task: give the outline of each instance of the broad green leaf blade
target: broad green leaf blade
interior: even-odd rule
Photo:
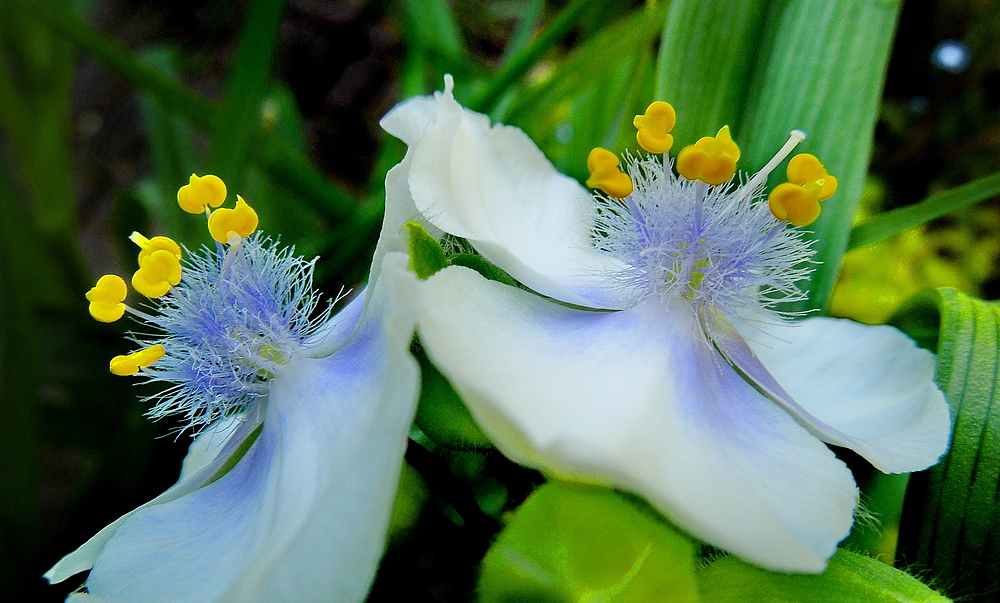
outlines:
[[[908,229],[980,202],[1000,194],[1000,173],[996,173],[931,196],[915,204],[903,207],[881,214],[870,220],[856,226],[851,230],[848,248],[851,249],[875,243]]]
[[[209,165],[210,171],[229,183],[232,190],[241,190],[247,146],[260,119],[260,107],[270,70],[286,0],[250,0],[247,10],[245,23],[239,38],[234,61],[228,76],[221,104],[215,115],[216,125]]]
[[[926,472],[912,476],[901,528],[899,555],[904,562],[927,568],[930,576],[949,589],[949,594],[967,601],[995,601],[995,594],[1000,591],[1000,392],[1000,305],[975,299],[952,289],[942,288],[933,293],[916,297],[902,309],[897,324],[919,327],[925,333],[939,323],[937,380],[953,408],[954,432],[951,450],[940,464]],[[939,319],[931,312],[935,305],[939,311]]]
[[[841,549],[831,560],[826,571],[818,575],[777,573],[762,569],[730,556],[718,560],[697,574],[704,603],[813,603],[946,603],[950,600],[935,592],[916,579],[879,561]]]
[[[515,601],[647,603],[659,602],[696,603],[698,599],[694,571],[694,544],[647,510],[641,509],[610,489],[552,481],[536,490],[520,508],[484,558],[479,586],[480,603],[497,603]]]
[[[900,8],[899,2],[884,0],[792,0],[772,4],[741,131],[733,136],[743,147],[742,166],[749,171],[761,168],[782,145],[793,128],[805,131],[809,137],[796,151],[816,154],[841,184],[836,195],[824,203],[822,217],[808,229],[815,233],[818,266],[809,285],[810,300],[788,310],[824,308],[831,293],[866,177],[886,66]],[[784,166],[772,173],[771,185],[784,181]]]
[[[678,119],[674,131],[674,153],[704,136],[714,136],[721,126],[729,125],[736,134],[741,133],[741,120],[760,41],[768,3],[761,0],[734,2],[730,0],[674,0],[667,11],[657,68],[656,98],[651,100],[663,100],[671,103],[677,111]]]

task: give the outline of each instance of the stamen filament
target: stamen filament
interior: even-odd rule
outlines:
[[[781,162],[793,151],[796,146],[806,138],[806,134],[800,130],[792,130],[788,139],[785,143],[768,163],[749,180],[745,186],[746,189],[751,191],[765,181],[769,175],[777,166]]]

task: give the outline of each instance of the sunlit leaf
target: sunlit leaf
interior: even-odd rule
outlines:
[[[483,560],[479,588],[480,602],[540,601],[574,603],[598,601],[621,603],[694,603],[699,600],[694,575],[694,544],[649,512],[636,506],[621,495],[607,488],[551,482],[536,490],[520,508]]]
[[[826,571],[820,575],[790,574],[769,571],[749,564],[731,556],[718,559],[698,574],[699,585],[704,603],[809,603],[813,602],[844,603],[948,603],[948,599],[935,592],[916,579],[877,560],[841,549],[831,560]]]

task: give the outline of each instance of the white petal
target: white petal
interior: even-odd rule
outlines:
[[[219,420],[202,431],[189,445],[188,452],[183,461],[181,471],[178,482],[183,481],[200,471],[214,461],[223,450],[230,437],[236,434],[239,427],[247,419],[242,412]]]
[[[389,254],[360,324],[344,345],[325,358],[296,357],[273,383],[267,402],[261,434],[239,462],[221,478],[182,497],[138,509],[119,523],[101,550],[87,583],[90,593],[116,601],[364,601],[380,557],[417,395],[418,369],[408,352],[420,287],[401,254]]]
[[[622,307],[615,285],[606,277],[622,267],[617,261],[595,251],[589,236],[596,206],[590,194],[578,182],[558,172],[520,128],[498,125],[491,127],[489,117],[462,108],[449,94],[438,93],[434,96],[408,100],[384,117],[382,126],[411,145],[407,155],[409,189],[416,207],[430,223],[449,233],[468,239],[477,250],[525,285],[545,295],[575,304],[606,308]]]
[[[565,478],[609,484],[638,493],[683,528],[706,541],[766,567],[786,571],[819,572],[851,526],[857,494],[851,474],[830,450],[738,375],[703,337],[690,307],[682,301],[668,313],[654,299],[622,312],[587,312],[560,306],[526,292],[488,281],[469,270],[451,266],[428,279],[418,330],[425,349],[467,402],[477,421],[505,454],[518,461]]]
[[[808,319],[792,325],[761,324],[754,328],[742,324],[740,328],[760,362],[798,407],[789,410],[826,442],[854,449],[881,471],[891,473],[922,470],[936,463],[948,448],[951,430],[950,412],[945,398],[934,382],[936,361],[933,354],[917,347],[911,339],[893,327],[864,325],[849,320],[819,317]]]
[[[112,538],[119,527],[131,516],[144,508],[165,503],[187,495],[210,481],[216,473],[238,449],[240,444],[257,428],[261,421],[249,420],[240,425],[237,432],[230,436],[217,456],[203,468],[196,473],[179,482],[151,501],[126,514],[107,526],[74,551],[64,557],[44,574],[44,578],[51,583],[59,583],[78,573],[91,569],[107,541]]]

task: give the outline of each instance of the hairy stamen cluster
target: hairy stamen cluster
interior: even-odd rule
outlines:
[[[800,230],[791,228],[774,217],[763,197],[763,184],[753,181],[742,186],[733,183],[717,186],[675,175],[669,159],[665,166],[658,156],[642,159],[626,156],[627,171],[635,184],[635,191],[623,200],[595,193],[598,209],[593,233],[597,247],[625,263],[628,267],[614,277],[621,285],[623,297],[637,301],[655,294],[666,305],[677,299],[684,299],[697,306],[708,306],[724,312],[738,314],[758,308],[773,308],[778,304],[805,299],[806,295],[795,284],[811,274],[809,260],[814,252]]]
[[[291,357],[307,347],[307,341],[329,317],[330,308],[315,314],[320,298],[312,289],[314,262],[295,256],[293,248],[279,248],[277,243],[257,233],[226,249],[219,245],[216,251],[204,247],[201,253],[187,256],[183,280],[158,302],[155,313],[143,317],[156,331],[147,335],[133,334],[132,339],[143,346],[162,345],[166,355],[140,373],[146,380],[174,384],[165,390],[146,399],[153,404],[148,414],[156,418],[175,413],[184,414],[194,429],[237,411],[250,409],[268,393],[268,380],[280,374]]]

